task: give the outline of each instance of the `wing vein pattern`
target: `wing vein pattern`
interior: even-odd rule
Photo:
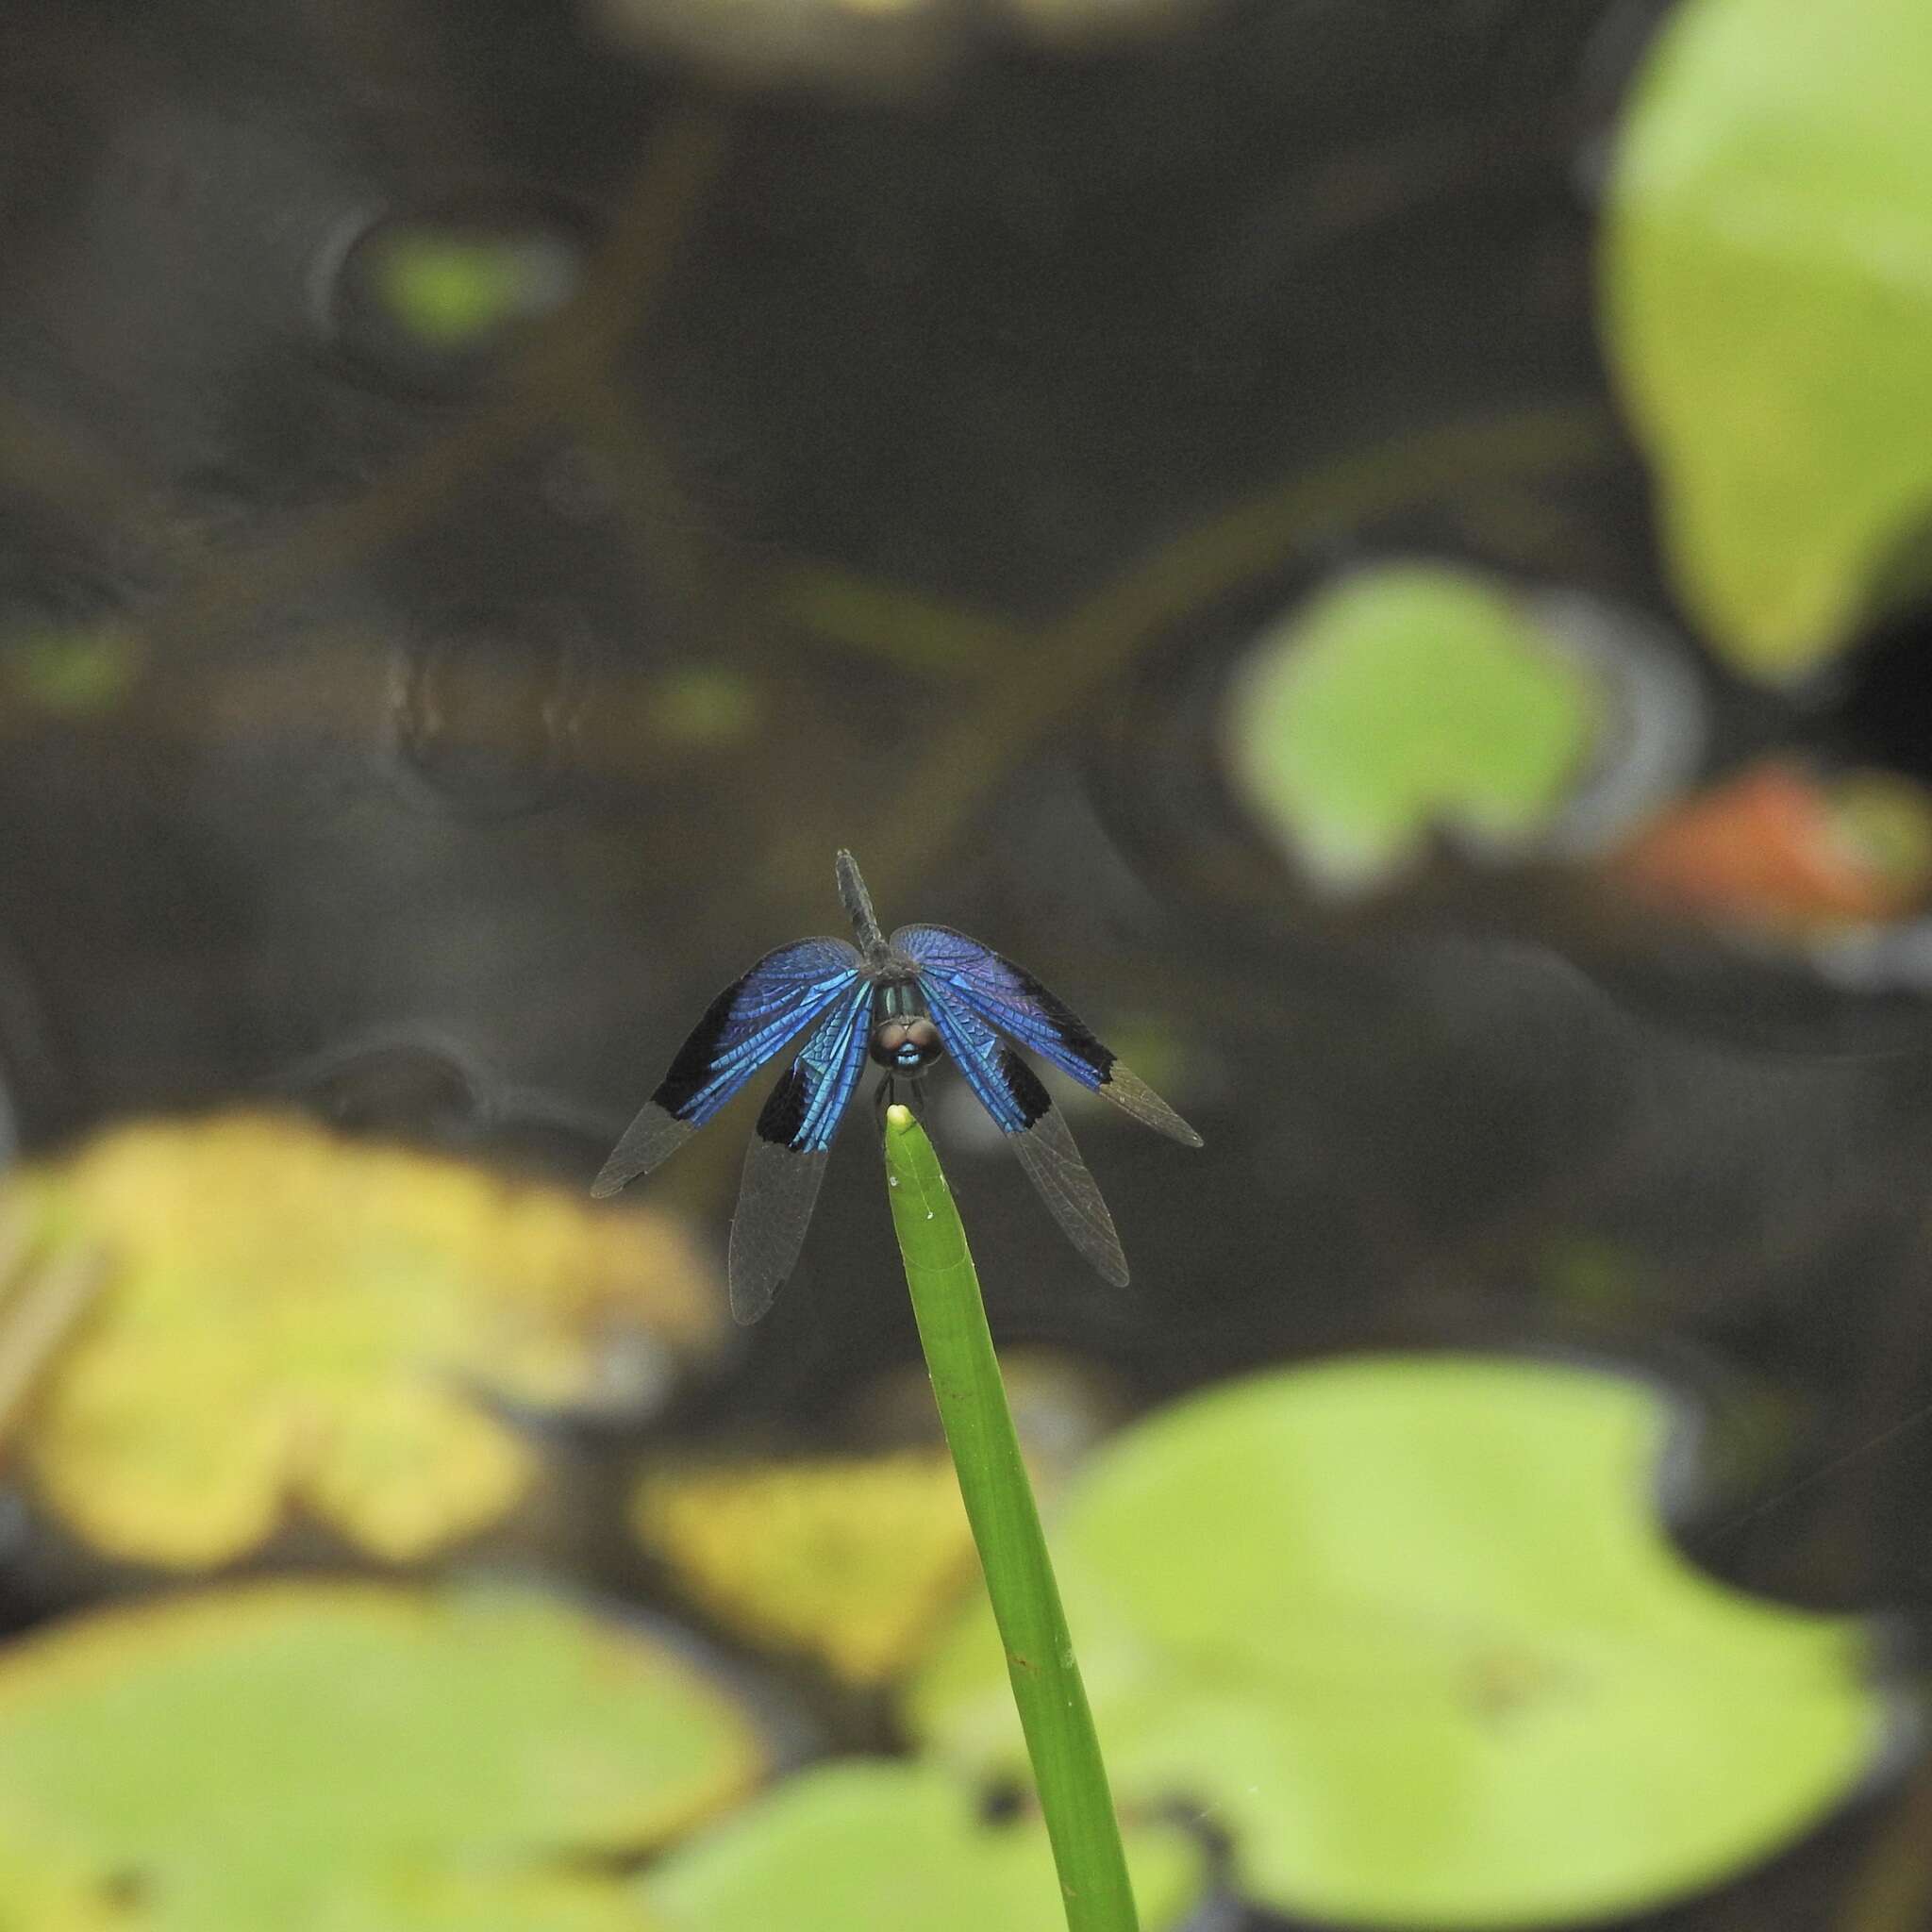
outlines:
[[[856,980],[860,961],[856,949],[835,938],[813,938],[769,952],[713,1000],[677,1053],[664,1077],[616,1146],[592,1186],[592,1194],[607,1196],[657,1166],[720,1109],[807,1024],[821,1018]]]
[[[1030,1180],[1067,1237],[1106,1279],[1119,1287],[1127,1284],[1128,1269],[1110,1214],[1060,1112],[1031,1069],[947,983],[922,974],[922,990],[943,1041],[974,1092],[1008,1138]]]
[[[758,1321],[795,1265],[829,1157],[829,1148],[866,1062],[874,986],[862,977],[819,1024],[766,1101],[748,1149],[730,1236],[727,1269],[733,1315],[742,1324]]]
[[[955,928],[922,924],[904,927],[893,935],[892,943],[919,961],[922,982],[929,1000],[935,989],[943,989],[986,1023],[1149,1126],[1182,1144],[1199,1146],[1202,1138],[1109,1049],[1065,1003],[1030,974]]]

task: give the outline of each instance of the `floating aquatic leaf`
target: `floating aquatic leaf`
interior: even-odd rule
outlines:
[[[930,1381],[923,1368],[874,1384],[860,1407],[863,1430],[896,1446],[872,1453],[767,1461],[741,1458],[683,1466],[654,1459],[633,1489],[630,1516],[640,1541],[675,1575],[682,1590],[718,1622],[755,1644],[814,1657],[847,1684],[874,1687],[900,1675],[921,1657],[965,1591],[976,1587],[977,1564],[952,1463],[942,1445]],[[1002,1357],[1002,1374],[1030,1474],[1041,1494],[1054,1493],[1124,1413],[1124,1392],[1091,1364],[1053,1351],[1022,1348]]]
[[[677,1849],[650,1874],[644,1892],[668,1932],[721,1932],[741,1927],[765,1932],[857,1932],[857,1928],[910,1928],[939,1932],[1064,1932],[1066,1921],[1044,1829],[1032,1818],[989,1824],[970,1790],[933,1768],[889,1762],[855,1761],[825,1766],[792,1779],[737,1818]],[[1149,1932],[1176,1924],[1201,1899],[1205,1879],[1200,1844],[1173,1825],[1141,1823],[1124,1831],[1141,1925]]]
[[[244,1919],[237,1911],[236,1927],[267,1923],[297,1932],[665,1932],[660,1921],[641,1913],[634,1895],[608,1878],[558,1872],[511,1871],[492,1877],[481,1873],[428,1873],[399,1866],[378,1875],[344,1874],[323,1900],[285,1899],[275,1904],[272,1918]]]
[[[858,1686],[883,1683],[905,1669],[976,1574],[976,1560],[951,1462],[942,1450],[909,1449],[886,1455],[648,1471],[633,1494],[631,1520],[641,1541],[671,1566],[687,1591],[719,1621],[761,1644],[818,1657],[840,1677]]]
[[[33,1254],[29,1221],[17,1203],[0,1199],[0,1446],[8,1441],[19,1414],[33,1401],[42,1377],[92,1307],[108,1271],[102,1252],[70,1241],[55,1259],[42,1263]]]
[[[1616,152],[1603,258],[1602,299],[1607,342],[1637,427],[1657,468],[1666,541],[1680,595],[1738,668],[1768,679],[1801,675],[1843,647],[1907,541],[1923,538],[1932,512],[1932,363],[1924,351],[1932,318],[1932,123],[1924,111],[1924,77],[1932,69],[1932,12],[1918,0],[1846,0],[1829,7],[1790,6],[1788,0],[1692,0],[1663,28],[1638,87]]]
[[[380,246],[371,269],[379,293],[401,327],[439,350],[467,349],[490,340],[509,327],[558,308],[574,292],[580,271],[579,252],[556,235],[465,231],[459,227],[399,225],[379,232]]]
[[[420,1592],[364,1586],[285,1584],[175,1599],[158,1607],[109,1612],[33,1635],[0,1657],[0,1888],[16,1884],[7,1847],[32,1847],[28,1865],[71,1885],[78,1870],[125,1914],[97,1922],[131,1932],[601,1932],[625,1924],[617,1877],[599,1877],[587,1860],[651,1849],[744,1793],[763,1771],[762,1750],[742,1713],[686,1664],[641,1636],[534,1591],[500,1589]],[[0,1926],[19,1897],[0,1890]]]
[[[1314,597],[1259,641],[1230,691],[1224,727],[1228,757],[1242,801],[1320,885],[1355,891],[1385,883],[1424,856],[1432,834],[1445,833],[1482,846],[1524,842],[1552,825],[1588,770],[1602,707],[1590,675],[1549,638],[1506,587],[1447,566],[1401,564],[1363,571]]]
[[[8,1191],[56,1259],[77,1244],[108,1251],[113,1274],[75,1339],[44,1372],[13,1448],[40,1495],[82,1538],[120,1558],[186,1567],[226,1561],[258,1547],[297,1511],[320,1519],[362,1549],[391,1561],[418,1558],[497,1522],[531,1487],[540,1453],[491,1401],[549,1407],[593,1400],[614,1352],[646,1347],[671,1357],[708,1346],[716,1334],[716,1293],[680,1225],[648,1208],[595,1210],[558,1187],[510,1181],[456,1161],[341,1140],[292,1117],[242,1112],[194,1124],[149,1124],[110,1132],[65,1163],[19,1174]]]
[[[37,1841],[0,1818],[0,1932],[138,1932],[138,1922],[125,1890],[111,1874],[90,1873],[85,1862],[61,1844]]]
[[[1233,1840],[1241,1888],[1271,1907],[1329,1922],[1474,1927],[1542,1924],[1628,1912],[1722,1878],[1789,1842],[1843,1798],[1875,1760],[1886,1713],[1866,1674],[1863,1625],[1765,1603],[1722,1588],[1679,1557],[1657,1522],[1656,1486],[1673,1421],[1667,1401],[1647,1384],[1581,1368],[1479,1358],[1352,1360],[1246,1381],[1191,1400],[1115,1440],[1089,1467],[1055,1524],[1056,1559],[1117,1797],[1128,1807],[1172,1798],[1205,1807]],[[915,1690],[909,1716],[930,1743],[980,1771],[1022,1762],[997,1640],[974,1611]]]
[[[1923,905],[1932,888],[1932,796],[1910,778],[1877,772],[1827,779],[1790,760],[1772,760],[1748,768],[1659,815],[1610,860],[1611,873],[1621,885],[1639,895],[1712,923],[1789,935],[1866,926],[1898,918]]]
[[[141,641],[130,632],[108,625],[91,628],[44,628],[8,637],[0,648],[0,693],[24,700],[32,712],[84,721],[111,711],[128,695],[141,671]]]

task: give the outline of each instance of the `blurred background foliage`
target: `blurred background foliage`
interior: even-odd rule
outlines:
[[[446,1158],[339,1141],[292,1116],[241,1112],[116,1130],[56,1170],[22,1170],[0,1205],[19,1224],[27,1269],[60,1274],[75,1257],[100,1256],[92,1305],[49,1357],[12,1444],[21,1474],[51,1511],[101,1554],[149,1564],[199,1569],[255,1553],[298,1514],[376,1558],[406,1562],[441,1553],[527,1502],[543,1464],[541,1449],[502,1407],[648,1407],[717,1339],[716,1285],[688,1231],[650,1210],[591,1217],[562,1188],[507,1180]]]
[[[854,847],[886,914],[970,929],[1060,988],[1208,1136],[1193,1161],[1070,1105],[1135,1267],[1126,1291],[1098,1288],[943,1073],[932,1103],[1063,1560],[1149,1926],[1618,1924],[1913,1932],[1932,1916],[1932,1809],[1919,1660],[1931,1611],[1932,741],[1925,725],[1932,26],[1905,0],[496,0],[26,1],[0,26],[0,1932],[277,1925],[341,1932],[1053,1925],[1058,1908],[991,1673],[865,1124],[849,1131],[796,1279],[748,1336],[722,1320],[718,1261],[750,1112],[737,1108],[633,1198],[593,1208],[587,1181],[715,988],[771,944],[837,924],[830,855]]]

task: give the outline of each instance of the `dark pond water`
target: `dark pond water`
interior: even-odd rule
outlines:
[[[1601,906],[1560,867],[1434,861],[1392,894],[1339,908],[1307,890],[1241,820],[1213,731],[1233,665],[1273,615],[1378,557],[1445,558],[1582,604],[1669,661],[1702,721],[1697,768],[1719,773],[1779,745],[1840,745],[1907,770],[1925,755],[1898,638],[1825,698],[1776,702],[1731,682],[1687,641],[1658,570],[1647,485],[1599,361],[1591,275],[1604,141],[1655,8],[1630,0],[1234,6],[1155,43],[1058,53],[1005,27],[906,47],[904,70],[755,85],[684,55],[626,53],[550,6],[91,4],[14,8],[0,62],[0,1144],[41,1151],[118,1115],[256,1096],[584,1185],[717,986],[771,944],[840,925],[831,855],[856,849],[887,922],[941,920],[999,945],[1134,1045],[1208,1142],[1199,1155],[1075,1114],[1135,1269],[1123,1293],[1090,1279],[1003,1156],[941,1094],[936,1111],[1002,1341],[1056,1342],[1105,1364],[1143,1402],[1251,1365],[1367,1346],[1559,1344],[1628,1357],[1786,1425],[1690,1542],[1720,1574],[1802,1604],[1924,1615],[1932,1601],[1926,1204],[1932,1020],[1909,988],[1846,986],[1786,958]],[[799,1275],[687,1421],[708,1438],[808,1443],[916,1350],[867,1134],[856,1124],[835,1158]],[[1821,1924],[1896,1846],[1878,1806],[1659,1927]],[[722,1239],[747,1122],[736,1115],[652,1183]],[[438,319],[436,263],[503,282],[488,321]]]

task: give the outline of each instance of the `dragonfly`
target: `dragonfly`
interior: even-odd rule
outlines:
[[[934,1065],[949,1055],[1015,1152],[1040,1195],[1075,1248],[1112,1285],[1125,1286],[1129,1272],[1111,1216],[1059,1110],[1021,1050],[1030,1052],[1170,1140],[1197,1148],[1203,1138],[1031,974],[965,934],[940,924],[907,924],[886,939],[852,853],[838,852],[836,882],[858,944],[824,936],[771,950],[713,999],[592,1184],[591,1194],[606,1198],[660,1165],[808,1026],[805,1043],[774,1087],[758,1118],[730,1231],[727,1269],[732,1314],[744,1325],[759,1320],[796,1264],[839,1125],[870,1062],[885,1070],[877,1098],[882,1112],[904,1082],[909,1101]]]

